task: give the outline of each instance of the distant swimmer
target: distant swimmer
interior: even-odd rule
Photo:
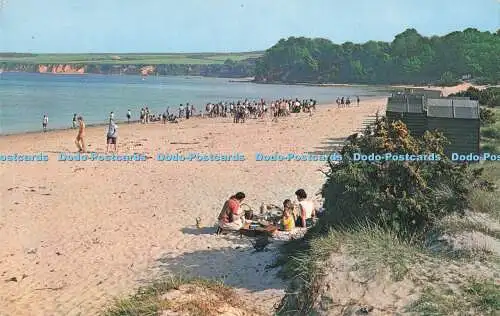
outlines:
[[[84,140],[85,124],[81,115],[77,119],[79,124],[79,128],[77,136],[75,140],[75,143],[80,152],[86,152]]]
[[[45,131],[46,133],[48,122],[48,117],[46,113],[43,117],[42,125],[44,133]]]

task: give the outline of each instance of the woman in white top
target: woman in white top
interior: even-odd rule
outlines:
[[[304,189],[300,189],[295,192],[295,194],[299,203],[299,214],[296,220],[296,227],[307,227],[312,226],[312,220],[316,215],[315,209],[314,202],[307,200],[307,195]]]

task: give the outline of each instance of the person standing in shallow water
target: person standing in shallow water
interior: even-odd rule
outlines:
[[[189,103],[187,103],[186,108],[186,119],[189,119],[190,115],[190,107]]]
[[[75,113],[72,120],[72,127],[74,130],[77,126],[77,114]]]

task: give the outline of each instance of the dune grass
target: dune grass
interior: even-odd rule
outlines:
[[[457,289],[428,287],[424,289],[419,299],[408,307],[408,312],[418,313],[418,315],[426,316],[469,315],[497,315],[500,311],[500,285],[495,284],[494,280],[486,280],[469,279],[466,283]]]
[[[310,312],[312,308],[319,289],[319,281],[324,274],[328,272],[325,263],[334,252],[355,260],[354,266],[365,278],[370,279],[381,269],[387,269],[390,273],[391,278],[395,281],[400,281],[406,276],[412,265],[424,259],[423,250],[415,241],[400,238],[395,232],[366,222],[354,227],[341,230],[330,230],[326,235],[310,237],[300,250],[293,247],[284,250],[282,259],[284,263],[282,276],[295,281],[278,308],[277,315],[289,315],[306,314]]]
[[[488,192],[481,190],[473,190],[470,199],[472,208],[476,211],[484,213],[488,213],[497,220],[500,220],[500,161],[488,161],[478,166],[485,169],[484,175],[485,179],[495,184],[496,188],[493,192]],[[500,154],[500,109],[494,109],[496,119],[496,123],[481,128],[481,148],[482,152],[488,152],[494,154]]]
[[[480,249],[462,250],[453,250],[442,248],[432,250],[428,247],[431,240],[424,241],[419,238],[412,239],[405,237],[385,228],[368,223],[363,223],[349,229],[337,230],[331,230],[326,234],[312,236],[304,243],[298,245],[298,241],[283,252],[283,272],[282,277],[293,280],[292,284],[277,310],[277,315],[307,315],[311,313],[318,296],[323,276],[328,273],[329,266],[325,264],[332,254],[343,256],[342,262],[353,260],[352,271],[358,271],[367,282],[375,279],[377,274],[383,271],[388,271],[392,282],[398,282],[407,279],[427,283],[436,284],[434,291],[443,291],[440,283],[441,277],[438,272],[432,272],[436,267],[450,264],[459,266],[464,263],[487,261],[491,258],[491,254]],[[474,283],[464,283],[463,287],[469,291],[456,294],[449,300],[461,300],[463,295],[467,295],[468,305],[473,311],[492,310],[499,307],[493,302],[498,296],[492,289],[498,290],[498,286],[493,287],[488,281],[478,281]],[[435,304],[438,312],[447,308],[447,302],[440,302],[438,296],[435,301],[428,302],[431,297],[424,289],[418,302],[411,306],[412,312],[420,309],[424,312],[432,308],[424,306]],[[478,300],[472,289],[480,293],[493,297],[483,302]],[[453,315],[428,312],[420,315]],[[423,270],[430,271],[422,275]]]
[[[217,315],[217,311],[223,301],[236,302],[236,295],[231,288],[224,286],[222,282],[208,280],[177,277],[171,277],[152,282],[148,285],[138,289],[136,294],[126,298],[115,299],[111,307],[110,307],[101,314],[104,316],[147,316],[159,315],[160,312],[173,309],[177,312],[187,313],[189,315]],[[190,285],[206,291],[216,294],[215,299],[207,300],[207,296],[193,296],[193,298],[179,305],[165,297],[165,294],[172,290],[178,290],[185,285]]]

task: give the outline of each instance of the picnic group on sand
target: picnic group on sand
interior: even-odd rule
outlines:
[[[308,197],[304,189],[298,189],[295,193],[298,203],[294,205],[290,199],[286,199],[283,203],[283,214],[280,223],[280,231],[290,232],[296,227],[307,228],[312,226],[316,217],[318,215],[313,201],[308,199]],[[245,194],[242,192],[238,192],[227,200],[224,204],[218,218],[218,225],[220,229],[227,231],[238,231],[244,227],[245,221],[244,213],[242,212],[241,207],[242,202],[245,198]]]

